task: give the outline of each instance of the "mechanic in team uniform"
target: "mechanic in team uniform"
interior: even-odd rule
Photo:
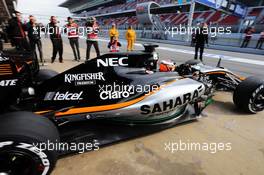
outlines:
[[[91,48],[93,45],[96,51],[97,57],[101,56],[100,55],[100,52],[98,42],[99,27],[97,23],[95,18],[94,17],[90,17],[92,18],[89,18],[87,23],[86,24],[87,30],[88,28],[87,37],[87,45],[86,56],[86,60],[87,62],[90,58],[90,54]]]
[[[121,45],[121,44],[117,39],[116,37],[111,37],[111,39],[109,43],[108,44],[108,48],[110,52],[119,52]]]
[[[80,55],[79,44],[79,40],[78,23],[77,25],[71,17],[68,17],[68,24],[66,26],[67,29],[69,42],[74,54],[74,59],[75,57],[74,61],[78,61],[79,63],[80,59]]]
[[[61,35],[60,27],[57,24],[57,20],[55,16],[51,16],[50,21],[50,22],[47,27],[48,31],[49,31],[50,37],[52,43],[53,49],[53,51],[51,59],[51,63],[55,63],[54,62],[56,58],[57,53],[59,53],[59,62],[62,63],[63,63],[63,43]]]
[[[127,47],[127,51],[133,51],[134,49],[134,44],[136,40],[136,33],[133,29],[132,26],[129,26],[127,31],[126,33]]]
[[[26,25],[22,23],[22,17],[20,12],[19,11],[15,11],[15,17],[10,20],[9,19],[9,24],[7,28],[9,38],[10,38],[12,45],[14,45],[15,46],[17,50],[24,51],[31,51],[31,49],[28,41],[27,38],[25,31],[26,29]]]
[[[110,41],[112,37],[116,37],[118,40],[119,36],[119,32],[117,28],[116,29],[116,24],[113,23],[111,29],[109,31],[109,35]]]
[[[41,28],[36,22],[36,18],[34,16],[30,15],[29,17],[30,21],[27,23],[26,30],[28,32],[28,36],[30,44],[31,50],[33,51],[37,59],[36,47],[38,48],[40,60],[42,64],[43,65],[44,65],[43,54],[42,48],[41,35]]]
[[[203,56],[205,45],[206,43],[208,47],[208,29],[206,33],[207,24],[206,23],[202,23],[204,24],[201,24],[200,28],[197,32],[196,30],[195,45],[195,54],[194,59],[198,60],[197,59],[198,57],[198,53],[200,50],[200,54],[199,58],[202,62],[203,60]]]

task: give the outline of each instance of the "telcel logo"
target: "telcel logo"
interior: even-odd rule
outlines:
[[[46,101],[53,101],[51,100],[58,101],[73,101],[80,100],[84,99],[82,98],[81,97],[83,93],[83,91],[79,92],[81,93],[72,93],[68,92],[64,93],[56,92],[47,92],[47,93],[44,99]]]
[[[118,66],[128,66],[128,63],[123,62],[126,60],[128,60],[128,57],[122,57],[120,58],[108,58],[103,60],[101,59],[97,59],[97,67],[101,67],[101,66],[105,67],[109,67],[109,66],[113,67]]]

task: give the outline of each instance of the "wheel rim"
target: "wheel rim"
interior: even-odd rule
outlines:
[[[264,108],[264,89],[261,90],[261,91],[257,93],[253,101],[252,105],[252,109],[255,111],[262,111]]]
[[[0,164],[1,166],[0,171],[0,175],[36,175],[41,174],[41,173],[43,170],[42,166],[38,161],[37,159],[26,153],[17,151],[8,151],[10,152],[6,152],[0,153]]]

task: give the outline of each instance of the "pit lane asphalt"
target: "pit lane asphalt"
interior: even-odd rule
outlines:
[[[264,175],[264,112],[256,115],[249,115],[239,112],[234,106],[232,102],[232,95],[228,93],[220,92],[214,97],[215,102],[205,110],[207,116],[200,119],[196,122],[180,125],[170,129],[151,135],[139,138],[102,148],[98,151],[95,151],[68,157],[59,160],[53,175],[154,175],[234,175]],[[186,143],[205,143],[209,144],[220,143],[231,143],[231,150],[212,153],[208,151],[190,150],[172,152],[167,150],[165,144],[169,143],[179,143],[180,141]],[[227,61],[222,64],[232,70],[243,75],[264,75],[263,66]],[[65,38],[64,53],[65,62],[62,64],[56,62],[43,67],[50,68],[60,72],[73,66],[79,64],[71,61],[73,57],[71,50]],[[160,56],[163,58],[175,58],[179,64],[193,57],[188,54],[179,54],[169,52],[164,50],[160,50]],[[263,61],[263,56],[219,51],[207,50],[207,52],[213,53],[224,54],[229,56],[238,57]],[[50,41],[44,41],[44,52],[46,60],[49,60],[51,53],[51,46]],[[162,45],[162,47],[180,48],[186,50],[194,49],[182,46]],[[82,59],[85,55],[85,41],[81,40],[81,49]],[[209,58],[205,58],[205,62],[211,65],[215,65],[217,61]],[[100,42],[101,48],[106,46],[106,42]],[[108,49],[102,49],[104,53]]]

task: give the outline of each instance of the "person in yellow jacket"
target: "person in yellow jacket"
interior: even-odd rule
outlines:
[[[109,31],[109,37],[111,41],[111,37],[112,38],[114,37],[118,39],[119,37],[119,31],[117,29],[115,24],[112,24],[112,27]]]
[[[126,31],[127,46],[127,51],[133,51],[134,49],[134,44],[136,40],[136,34],[135,30],[133,30],[132,26],[129,26],[127,32]]]

